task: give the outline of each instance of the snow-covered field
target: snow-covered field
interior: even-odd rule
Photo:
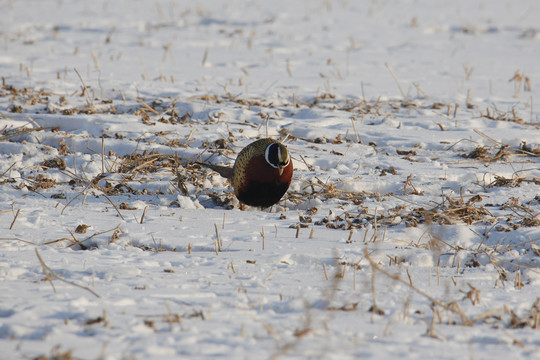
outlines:
[[[540,4],[537,0],[449,1],[414,0],[334,1],[148,1],[7,0],[0,3],[0,359],[152,359],[197,358],[258,359],[268,358],[493,359],[540,358]],[[271,210],[241,209],[227,181],[193,161],[231,164],[242,147],[265,135],[284,141],[293,157],[295,174],[286,198]]]

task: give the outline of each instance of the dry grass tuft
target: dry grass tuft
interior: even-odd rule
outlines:
[[[67,280],[61,277],[57,274],[49,267],[46,264],[43,260],[39,252],[36,247],[35,251],[38,259],[42,267],[45,277],[42,281],[49,281],[54,291],[56,292],[56,289],[53,283],[53,280],[58,280],[68,284],[85,290],[89,292],[98,298],[101,298],[98,294],[89,288],[85,286],[79,285],[73,282]]]
[[[69,350],[63,351],[59,345],[53,347],[50,352],[50,355],[41,355],[33,359],[34,360],[74,360],[73,354],[73,350]]]

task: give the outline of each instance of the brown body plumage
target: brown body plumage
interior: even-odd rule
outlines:
[[[293,171],[292,161],[285,146],[275,140],[268,138],[264,138],[256,141],[250,144],[240,151],[236,160],[233,168],[216,165],[207,164],[203,164],[218,172],[223,176],[231,179],[235,195],[241,202],[247,205],[265,208],[271,206],[280,200],[286,192],[291,182]]]

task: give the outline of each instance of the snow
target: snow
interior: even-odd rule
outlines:
[[[0,359],[45,357],[122,359],[221,358],[241,359],[456,358],[540,358],[538,287],[540,283],[540,197],[539,24],[540,3],[533,1],[318,1],[200,1],[196,2],[7,0],[0,5],[3,16],[0,32],[0,275]],[[193,164],[194,160],[230,165],[244,145],[267,135],[286,142],[296,171],[286,199],[270,210],[241,209],[226,180]]]

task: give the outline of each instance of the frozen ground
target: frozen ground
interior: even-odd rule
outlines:
[[[540,358],[540,164],[540,26],[540,4],[536,1],[202,1],[198,2],[6,0],[0,3],[0,78],[0,359],[43,359],[300,358],[345,359],[349,358],[496,359]],[[192,163],[195,159],[230,165],[240,149],[258,137],[266,135],[285,141],[294,159],[295,175],[286,199],[269,211],[240,209],[226,180]]]

